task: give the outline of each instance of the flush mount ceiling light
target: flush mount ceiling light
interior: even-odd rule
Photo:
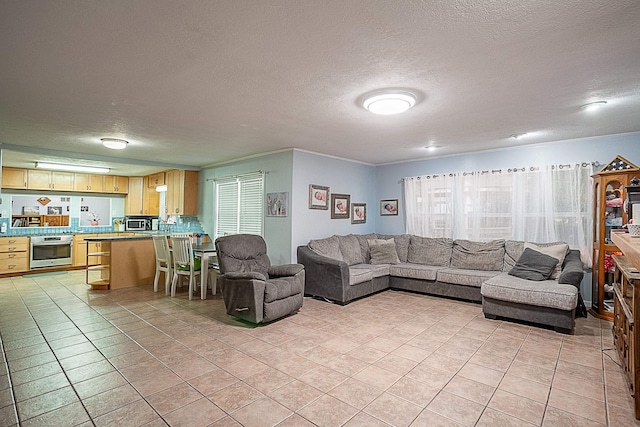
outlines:
[[[363,107],[374,114],[385,115],[392,115],[401,113],[406,111],[416,104],[416,96],[411,92],[399,90],[385,90],[383,91],[377,91],[367,95],[363,102]]]
[[[433,144],[428,144],[430,145],[425,146],[425,150],[426,148],[429,152],[433,152],[440,148],[441,146]]]
[[[128,143],[128,141],[120,139],[112,138],[101,138],[102,144],[106,147],[112,149],[120,150],[126,148]]]
[[[598,110],[603,107],[607,104],[607,101],[601,100],[602,101],[597,101],[585,104],[580,107],[582,109],[588,112],[593,112]]]
[[[105,174],[110,172],[110,168],[97,167],[81,165],[74,165],[54,163],[42,162],[35,162],[35,168],[40,169],[54,170],[69,171],[77,172],[100,173],[105,173]]]

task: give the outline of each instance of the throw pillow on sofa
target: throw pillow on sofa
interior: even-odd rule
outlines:
[[[399,264],[400,262],[396,250],[396,246],[393,239],[383,240],[385,239],[373,239],[368,241],[371,254],[370,264]]]
[[[507,273],[510,275],[527,280],[538,281],[548,280],[555,269],[558,259],[554,257],[534,250],[530,248],[526,248],[512,269]]]
[[[453,268],[488,271],[501,271],[503,266],[503,262],[505,250],[505,241],[501,239],[487,242],[480,242],[465,240],[455,240],[453,246],[451,262],[451,267]]]
[[[542,253],[553,257],[557,259],[557,263],[555,268],[550,277],[550,278],[555,280],[559,277],[560,273],[565,257],[569,250],[569,245],[565,243],[561,243],[550,245],[539,245],[534,243],[526,242],[524,244],[524,249],[529,248]]]
[[[386,235],[378,234],[377,239],[383,239],[388,240],[392,238],[395,243],[396,247],[396,251],[400,262],[407,262],[408,250],[410,242],[411,235],[407,234],[397,235]]]
[[[408,251],[408,262],[418,264],[437,266],[449,266],[453,247],[453,240],[446,238],[432,238],[416,236],[412,235]]]

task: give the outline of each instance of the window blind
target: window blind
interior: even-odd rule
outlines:
[[[252,234],[263,235],[264,177],[260,174],[234,177],[229,179],[216,181],[215,187],[216,191],[216,228],[215,237],[232,234]]]

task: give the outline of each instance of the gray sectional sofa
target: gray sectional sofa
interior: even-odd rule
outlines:
[[[567,251],[560,271],[556,272],[557,278],[540,281],[527,280],[509,275],[509,271],[515,266],[525,249],[525,241],[497,240],[489,242],[479,242],[441,238],[427,238],[411,235],[354,234],[310,241],[308,245],[297,247],[298,263],[303,264],[306,272],[305,295],[321,298],[342,304],[389,288],[482,302],[485,316],[491,318],[501,317],[537,323],[550,326],[561,332],[572,333],[574,329],[576,308],[581,312],[585,311],[578,291],[584,270],[578,250]],[[540,244],[540,248],[558,244]]]

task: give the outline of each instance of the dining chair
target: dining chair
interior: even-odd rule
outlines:
[[[192,299],[196,279],[200,274],[200,260],[194,257],[191,240],[189,237],[175,237],[172,235],[171,239],[172,243],[173,263],[173,277],[171,287],[171,296],[174,297],[178,279],[182,276],[189,276],[189,300]]]
[[[161,271],[165,273],[165,294],[169,295],[170,289],[170,285],[172,277],[172,268],[171,253],[169,247],[168,241],[166,236],[152,236],[155,251],[156,263],[156,270],[154,280],[154,292],[158,292],[158,284]]]

